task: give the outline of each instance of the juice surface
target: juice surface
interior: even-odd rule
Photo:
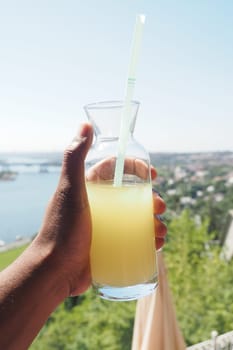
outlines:
[[[92,278],[95,283],[118,287],[127,286],[143,283],[153,278],[156,273],[155,242],[154,231],[153,208],[151,185],[144,185],[115,187],[111,184],[99,184],[87,183],[87,188],[92,218],[93,231],[92,235],[91,258],[91,264]]]

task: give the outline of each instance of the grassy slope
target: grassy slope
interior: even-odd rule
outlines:
[[[28,245],[26,245],[13,249],[9,250],[5,252],[1,252],[0,255],[0,271],[4,269],[6,267],[18,257],[23,251],[26,247]]]

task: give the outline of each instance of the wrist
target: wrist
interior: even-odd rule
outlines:
[[[61,276],[56,269],[48,249],[46,250],[34,240],[29,247],[10,265],[6,269],[1,272],[0,281],[0,308],[1,312],[0,319],[0,327],[1,331],[0,338],[0,349],[15,349],[19,350],[28,348],[30,344],[55,308],[61,303],[68,294],[68,289],[65,285]]]
[[[57,300],[57,304],[63,301],[69,294],[69,286],[66,279],[65,275],[61,269],[61,265],[59,262],[60,258],[58,258],[55,250],[52,243],[50,244],[47,242],[45,243],[36,238],[31,244],[28,248],[28,252],[27,252],[29,260],[34,261],[35,274],[39,274],[41,280],[40,282],[41,288],[44,288],[46,293],[50,294],[54,301]]]

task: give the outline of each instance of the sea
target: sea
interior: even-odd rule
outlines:
[[[0,181],[0,241],[1,245],[11,243],[26,238],[33,237],[40,229],[48,202],[56,188],[59,178],[61,167],[58,163],[49,165],[49,160],[31,157],[32,158],[19,156],[11,156],[0,162],[0,171],[14,171],[16,175],[11,178]]]

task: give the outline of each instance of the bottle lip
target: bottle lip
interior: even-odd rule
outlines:
[[[85,110],[96,109],[107,109],[120,108],[124,107],[125,103],[125,101],[123,100],[112,100],[108,101],[103,101],[87,104],[83,107]],[[135,100],[133,100],[129,102],[133,106],[139,106],[140,104],[140,102]]]

